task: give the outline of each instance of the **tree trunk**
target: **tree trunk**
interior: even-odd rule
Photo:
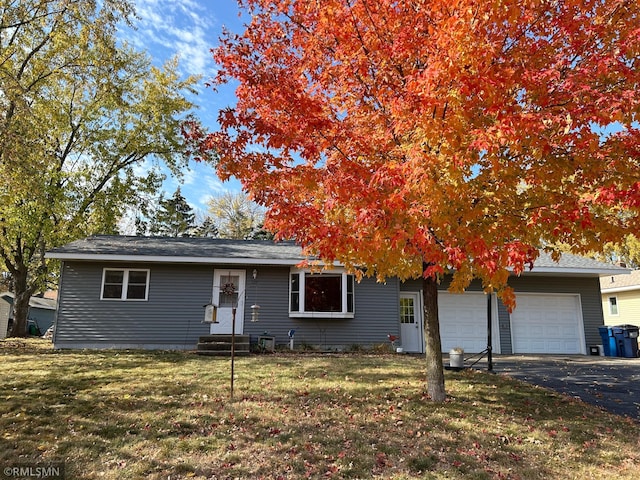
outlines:
[[[28,336],[27,325],[27,321],[29,306],[29,301],[33,291],[32,289],[28,288],[27,281],[27,275],[26,268],[17,270],[14,275],[14,291],[13,314],[13,320],[12,337],[24,337]]]
[[[427,387],[427,392],[432,401],[440,403],[445,401],[446,397],[440,333],[439,326],[437,293],[438,295],[437,283],[435,279],[429,277],[423,279],[423,311],[425,338],[425,344]]]

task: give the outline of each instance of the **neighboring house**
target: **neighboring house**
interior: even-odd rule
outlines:
[[[388,335],[401,337],[399,343],[406,352],[424,352],[421,280],[400,281],[390,277],[384,284],[367,277],[358,283],[340,267],[318,273],[297,266],[304,258],[299,247],[291,243],[200,238],[179,238],[95,236],[50,251],[46,257],[62,261],[54,342],[55,348],[111,348],[194,349],[199,337],[211,333],[231,333],[232,306],[237,306],[235,332],[249,336],[253,344],[261,334],[269,333],[280,346],[289,344],[288,331],[295,330],[295,346],[306,344],[328,349],[388,343]],[[598,327],[603,325],[599,276],[616,274],[626,270],[586,258],[564,255],[560,263],[556,263],[543,254],[531,272],[509,279],[516,293],[518,307],[511,315],[495,295],[491,296],[492,345],[495,353],[543,353],[586,354],[591,346],[601,344]],[[482,293],[479,282],[473,282],[465,294],[446,293],[448,279],[443,279],[439,296],[440,325],[443,352],[459,346],[467,352],[481,352],[487,345],[488,296]],[[205,304],[217,304],[217,324],[204,324]],[[260,305],[259,322],[251,322],[253,305]],[[226,295],[230,283],[238,289]]]
[[[9,320],[11,316],[12,312],[12,304],[5,300],[2,294],[0,292],[0,339],[5,339],[8,333]]]
[[[56,303],[55,299],[32,296],[29,302],[29,308],[27,318],[28,319],[27,326],[29,332],[38,335],[44,334],[48,328],[52,326],[55,317]],[[5,338],[12,327],[13,321],[13,310],[14,294],[10,292],[0,293],[0,339]]]
[[[602,297],[602,305],[605,325],[631,325],[640,326],[640,270],[635,270],[628,274],[616,275],[612,275],[601,277],[600,282]]]

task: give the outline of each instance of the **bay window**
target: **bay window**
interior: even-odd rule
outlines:
[[[354,276],[342,271],[333,270],[328,272],[314,273],[309,271],[294,269],[290,275],[290,306],[289,311],[291,317],[328,318],[354,318]]]

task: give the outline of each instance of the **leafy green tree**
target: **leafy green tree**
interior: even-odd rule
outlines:
[[[118,22],[128,22],[133,12],[133,5],[125,0],[16,0],[0,3],[0,199],[0,258],[3,267],[14,279],[16,335],[24,335],[29,297],[43,288],[50,268],[44,254],[48,249],[89,234],[116,232],[118,220],[129,204],[136,204],[138,192],[155,192],[161,179],[155,171],[140,168],[148,158],[155,166],[162,162],[175,172],[186,162],[189,146],[181,133],[186,121],[198,122],[188,115],[193,106],[184,96],[193,89],[196,78],[179,79],[175,60],[160,68],[152,66],[147,55],[117,41],[116,32]]]
[[[595,257],[600,259],[614,263],[623,264],[630,268],[640,268],[640,240],[635,235],[631,234],[625,237],[620,243],[607,243],[603,246],[603,250],[601,254],[596,254]]]
[[[171,198],[165,199],[162,196],[159,201],[159,207],[154,217],[151,222],[150,233],[154,235],[168,236],[172,237],[191,236],[195,227],[194,223],[195,215],[192,208],[181,193],[180,186]]]

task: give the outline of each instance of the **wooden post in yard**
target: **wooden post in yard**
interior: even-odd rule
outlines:
[[[230,391],[230,399],[233,400],[234,390],[234,372],[235,350],[235,327],[236,313],[237,307],[234,306],[232,309],[232,327],[231,360],[231,368]]]

